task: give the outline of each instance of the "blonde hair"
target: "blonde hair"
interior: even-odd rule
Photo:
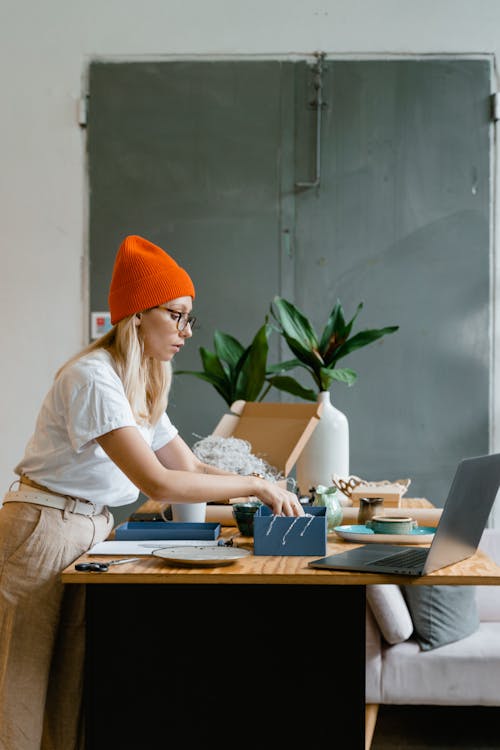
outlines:
[[[68,367],[89,353],[103,349],[109,352],[112,357],[134,415],[139,424],[155,425],[166,410],[172,379],[172,368],[170,362],[163,362],[149,357],[143,358],[143,345],[139,330],[134,321],[135,315],[131,315],[118,322],[110,331],[81,350],[62,365],[55,375],[55,379]]]

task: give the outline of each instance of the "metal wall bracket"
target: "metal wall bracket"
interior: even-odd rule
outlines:
[[[500,96],[499,92],[496,92],[491,95],[490,99],[490,103],[491,119],[496,123],[500,118]]]
[[[320,186],[321,170],[321,116],[324,104],[322,96],[323,80],[323,62],[325,57],[325,53],[316,53],[317,61],[313,67],[314,71],[314,87],[316,91],[315,99],[311,106],[316,110],[316,142],[315,165],[315,177],[313,181],[295,182],[297,188],[312,188]]]
[[[82,95],[78,101],[77,110],[77,120],[80,127],[85,128],[87,125],[88,103],[89,95]]]

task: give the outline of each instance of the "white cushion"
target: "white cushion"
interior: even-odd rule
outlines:
[[[384,638],[387,643],[392,644],[400,643],[408,639],[413,634],[413,624],[411,616],[400,586],[395,584],[374,584],[366,586],[367,601]]]

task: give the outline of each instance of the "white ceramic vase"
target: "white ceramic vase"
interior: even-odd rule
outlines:
[[[323,485],[327,487],[332,485],[334,473],[347,478],[349,474],[349,427],[347,417],[331,403],[329,391],[323,391],[318,394],[318,403],[322,404],[320,420],[299,457],[296,466],[296,479],[301,495],[308,495],[312,487]]]

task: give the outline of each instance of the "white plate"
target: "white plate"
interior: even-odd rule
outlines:
[[[193,566],[217,566],[228,565],[238,560],[251,554],[250,551],[235,547],[215,546],[190,546],[188,547],[170,547],[154,550],[151,554],[162,558],[168,562],[178,565]]]
[[[436,527],[418,527],[412,530],[411,534],[386,534],[376,533],[371,529],[363,525],[346,525],[340,526],[334,528],[335,533],[348,541],[365,543],[369,542],[388,543],[431,543],[436,529]]]

